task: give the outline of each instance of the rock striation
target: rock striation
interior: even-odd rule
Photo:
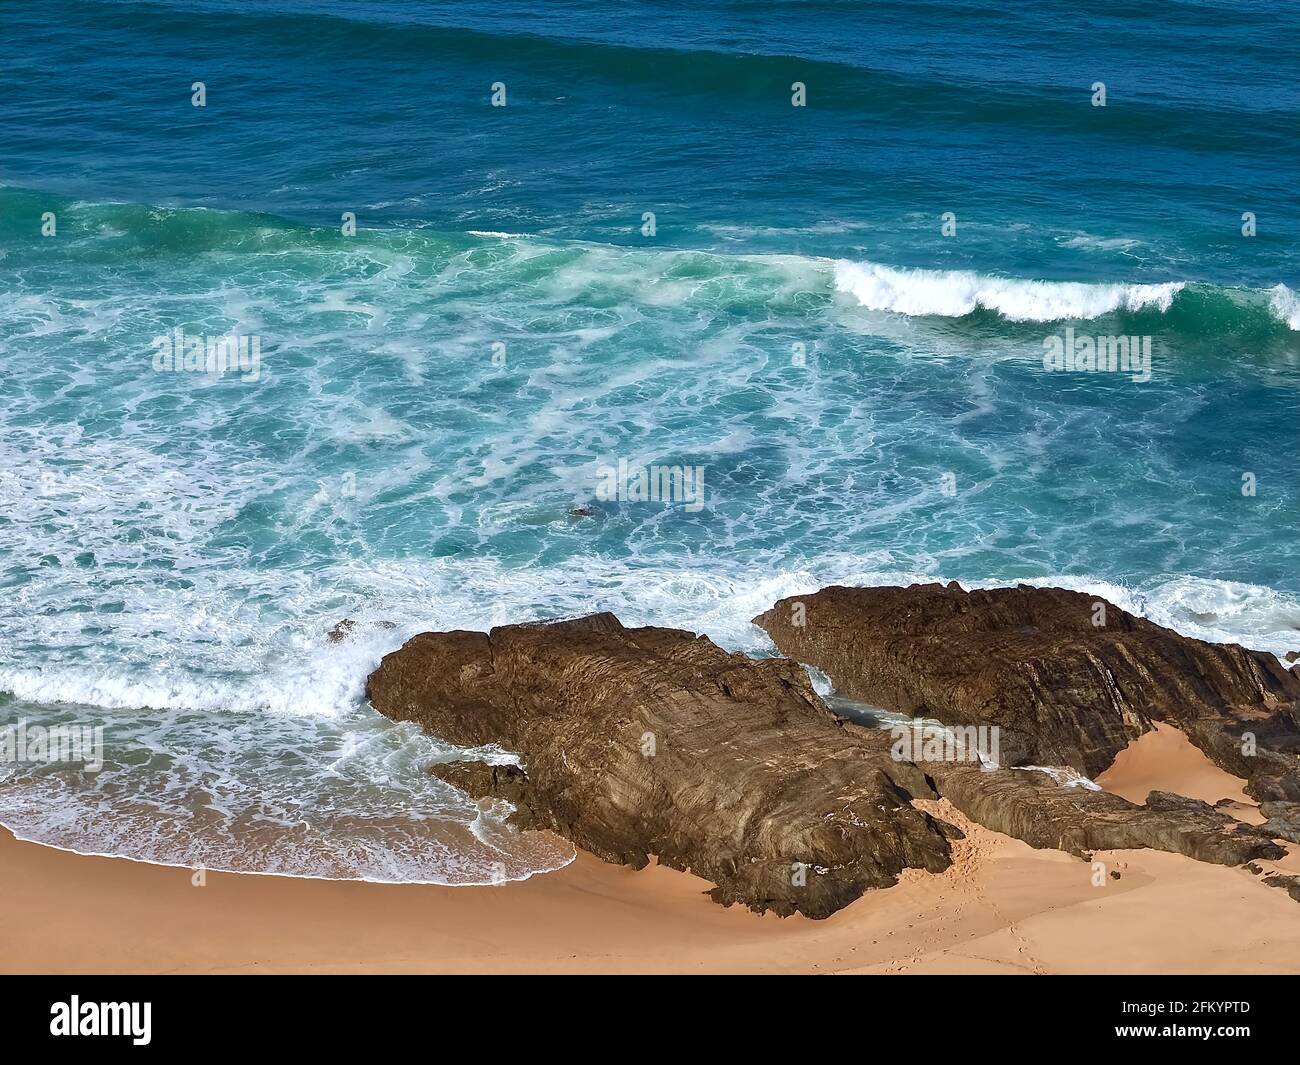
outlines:
[[[497,627],[488,633],[460,631],[420,634],[383,660],[367,682],[371,703],[389,718],[416,722],[442,739],[468,748],[496,743],[521,756],[524,767],[460,763],[434,767],[435,773],[476,797],[504,797],[516,807],[516,824],[551,829],[607,861],[642,868],[653,854],[664,865],[693,872],[716,885],[710,895],[722,904],[740,902],[755,910],[824,918],[871,888],[892,885],[905,867],[940,871],[950,863],[948,840],[958,831],[910,805],[910,795],[896,783],[887,747],[869,748],[850,739],[810,687],[805,670],[788,660],[755,660],[723,650],[704,637],[665,628],[627,628],[607,612],[569,621]]]
[[[893,885],[902,869],[944,870],[957,829],[912,806],[912,797],[945,798],[973,820],[1043,848],[1058,848],[1086,858],[1093,850],[1152,846],[1227,865],[1284,855],[1263,829],[1248,828],[1205,804],[1153,792],[1145,808],[1106,793],[1061,785],[1043,773],[1006,768],[987,770],[972,762],[920,762],[899,755],[888,731],[863,726],[831,713],[812,689],[804,668],[787,659],[752,660],[688,632],[661,628],[626,628],[610,613],[570,620],[498,627],[488,632],[423,633],[383,659],[368,681],[369,700],[386,717],[416,722],[434,735],[463,747],[501,746],[521,756],[521,765],[463,761],[436,765],[430,771],[477,798],[506,799],[519,826],[551,829],[607,861],[643,868],[651,858],[712,881],[715,902],[744,904],[755,910],[824,918],[871,889]],[[1273,823],[1289,822],[1293,809],[1282,803]]]
[[[1041,849],[1058,849],[1088,860],[1094,851],[1146,848],[1168,851],[1215,864],[1238,865],[1256,858],[1281,859],[1286,853],[1271,840],[1284,837],[1272,830],[1276,820],[1265,826],[1248,826],[1205,803],[1162,792],[1151,792],[1145,806],[1104,791],[1062,784],[1042,771],[1022,769],[987,769],[971,762],[896,763],[899,782],[918,798],[944,798],[973,821]],[[889,742],[890,732],[846,723],[845,729],[863,745],[879,746]]]
[[[1300,678],[1270,654],[1192,639],[1133,615],[1097,597],[1060,589],[1026,587],[968,591],[954,583],[858,589],[832,586],[811,595],[784,599],[755,619],[784,654],[827,673],[841,693],[879,707],[954,724],[999,726],[1002,764],[1062,765],[1093,777],[1109,766],[1118,752],[1158,721],[1174,723],[1221,768],[1248,780],[1247,792],[1259,800],[1300,800],[1300,718]]]

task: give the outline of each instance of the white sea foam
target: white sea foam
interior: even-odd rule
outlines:
[[[1142,246],[1142,242],[1136,239],[1119,237],[1109,238],[1102,237],[1084,232],[1081,232],[1069,237],[1057,237],[1057,243],[1063,247],[1090,251],[1113,252],[1127,252]]]
[[[767,654],[772,644],[749,620],[781,598],[810,594],[829,584],[875,586],[947,579],[923,573],[873,569],[852,558],[837,558],[803,568],[766,573],[717,561],[689,568],[579,559],[553,566],[510,568],[489,560],[355,563],[333,567],[313,583],[268,573],[232,575],[230,588],[156,597],[149,615],[137,617],[106,641],[102,655],[81,646],[65,657],[57,618],[28,617],[26,624],[50,650],[46,660],[0,666],[0,690],[34,702],[82,704],[117,709],[141,707],[337,718],[352,712],[363,699],[365,679],[383,656],[417,631],[458,628],[486,630],[494,625],[611,610],[627,625],[664,624],[706,634],[728,648]],[[1091,592],[1131,612],[1208,642],[1235,642],[1281,655],[1300,646],[1300,599],[1262,586],[1183,576],[1133,587],[1098,579],[1057,576],[1014,581],[962,581],[970,589],[1021,583]],[[276,596],[291,615],[259,633],[256,621],[240,617],[251,587],[261,596]],[[354,636],[338,645],[325,642],[324,631],[344,615],[361,619]],[[210,622],[202,641],[172,639],[172,634],[190,630],[197,613]]]
[[[1132,311],[1153,307],[1165,312],[1186,283],[1122,284],[1058,282],[995,277],[974,272],[895,268],[875,263],[843,261],[835,262],[835,286],[838,291],[852,294],[863,307],[915,316],[963,317],[979,309],[991,310],[1014,322],[1096,318],[1121,309]]]
[[[1279,284],[1269,290],[1270,300],[1270,308],[1275,317],[1284,322],[1292,330],[1300,331],[1300,295],[1283,284]]]
[[[1027,765],[1011,767],[1018,770],[1039,772],[1045,774],[1061,787],[1080,787],[1086,790],[1101,791],[1101,787],[1089,778],[1068,767]]]
[[[157,864],[314,878],[450,884],[480,884],[519,879],[567,864],[575,852],[557,837],[517,832],[506,823],[512,807],[503,803],[476,803],[427,773],[430,763],[461,757],[480,757],[498,764],[514,757],[495,749],[458,750],[429,737],[413,725],[393,723],[358,711],[348,721],[212,717],[183,712],[144,712],[107,718],[105,765],[98,774],[32,771],[12,764],[0,765],[0,820],[23,838],[83,853],[116,855]],[[52,723],[87,714],[87,709],[23,706],[23,719]]]

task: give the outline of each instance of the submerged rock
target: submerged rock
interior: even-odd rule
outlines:
[[[353,636],[357,632],[358,622],[350,618],[344,618],[338,622],[326,634],[327,641],[331,643],[341,643]],[[385,630],[393,630],[398,626],[394,622],[382,620],[372,623],[374,628]]]
[[[1192,639],[1130,614],[1095,596],[1060,589],[1021,587],[967,592],[955,583],[860,589],[831,586],[814,594],[786,599],[754,619],[784,654],[825,672],[843,694],[884,708],[955,724],[999,727],[1002,764],[1067,765],[1091,777],[1107,768],[1118,752],[1160,720],[1174,723],[1221,768],[1248,779],[1247,792],[1258,799],[1300,799],[1300,723],[1297,718],[1300,678],[1270,654]]]
[[[327,641],[333,643],[338,643],[342,642],[351,636],[356,627],[356,622],[350,618],[344,618],[335,624],[326,634]]]
[[[787,660],[757,660],[724,651],[704,637],[668,628],[626,628],[608,613],[567,621],[498,627],[488,633],[460,631],[421,634],[385,658],[367,681],[370,701],[386,717],[416,722],[441,739],[463,746],[500,745],[522,756],[524,767],[462,763],[434,766],[432,772],[477,797],[503,797],[516,806],[516,824],[553,829],[606,861],[642,868],[653,854],[668,867],[691,871],[717,885],[710,894],[719,903],[741,902],[755,910],[825,918],[871,888],[889,886],[909,866],[940,872],[950,863],[948,840],[960,833],[913,807],[900,779],[926,786],[922,773],[891,761],[887,745],[867,746],[849,735],[813,692],[803,668]]]

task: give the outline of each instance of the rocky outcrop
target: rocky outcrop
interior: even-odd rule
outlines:
[[[1300,902],[1300,877],[1282,874],[1274,874],[1263,878],[1262,883],[1268,886],[1285,890],[1293,900]]]
[[[1247,792],[1259,799],[1300,799],[1300,721],[1297,717],[1300,679],[1269,654],[1191,639],[1128,613],[1096,597],[1066,590],[1021,587],[968,592],[955,583],[899,588],[826,588],[814,594],[783,600],[753,621],[768,633],[782,653],[825,672],[844,695],[888,709],[962,725],[998,726],[1003,764],[1065,765],[1093,777],[1110,765],[1116,754],[1158,720],[1174,723],[1219,766],[1248,780]]]
[[[1205,803],[1162,792],[1151,792],[1145,807],[1104,791],[1063,784],[1042,771],[1026,769],[987,769],[972,761],[923,761],[894,761],[898,782],[917,798],[944,798],[973,821],[1042,849],[1058,849],[1085,859],[1100,850],[1147,848],[1168,851],[1216,864],[1237,865],[1256,858],[1279,859],[1286,853],[1271,840],[1277,837],[1264,826],[1250,827]],[[846,723],[844,731],[864,746],[877,748],[892,744],[890,731]]]
[[[1258,807],[1267,820],[1259,828],[1264,833],[1275,839],[1282,839],[1292,843],[1300,844],[1300,803],[1292,802],[1264,802]]]
[[[391,719],[414,721],[440,738],[468,748],[497,744],[521,756],[522,764],[463,761],[434,765],[430,771],[473,796],[505,799],[515,807],[514,822],[522,827],[549,828],[605,860],[642,868],[653,854],[665,865],[694,872],[717,885],[710,894],[719,903],[741,902],[755,910],[824,918],[871,888],[892,885],[905,867],[939,871],[950,863],[948,841],[961,833],[911,805],[911,798],[946,798],[975,821],[1041,848],[1058,848],[1086,858],[1093,850],[1150,847],[1226,864],[1283,855],[1262,830],[1248,829],[1208,805],[1153,792],[1146,808],[1107,793],[1062,786],[1042,773],[1009,769],[986,770],[971,762],[926,762],[900,756],[890,732],[858,725],[830,712],[812,690],[803,668],[786,659],[757,660],[726,652],[704,637],[665,628],[626,628],[612,615],[600,614],[574,620],[499,627],[489,632],[422,633],[385,658],[367,682],[371,703]]]
[[[610,613],[575,620],[499,627],[489,632],[422,633],[385,658],[368,680],[370,702],[390,719],[415,721],[440,738],[468,748],[497,743],[522,757],[523,767],[462,763],[434,767],[435,773],[473,795],[506,797],[516,808],[516,823],[555,830],[606,861],[643,868],[652,854],[664,865],[690,870],[717,885],[711,894],[719,903],[741,902],[755,910],[824,918],[873,887],[890,886],[905,867],[942,871],[950,862],[948,840],[957,830],[914,808],[903,785],[910,768],[894,766],[886,746],[866,746],[851,738],[810,688],[805,670],[786,660],[755,661],[686,632],[660,628],[626,628]]]
[[[1201,861],[1235,866],[1256,858],[1280,859],[1286,853],[1266,835],[1204,804],[1154,791],[1143,808],[1111,793],[1074,786],[1064,786],[1037,771],[1007,769],[989,772],[969,765],[949,764],[927,768],[938,792],[971,819],[991,829],[1018,838],[1039,849],[1059,849],[1088,860],[1094,851],[1147,848],[1183,854]]]

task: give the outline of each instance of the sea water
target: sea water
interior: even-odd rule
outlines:
[[[473,803],[425,771],[459,752],[365,705],[366,674],[413,633],[613,610],[625,623],[681,626],[753,654],[772,650],[749,619],[779,598],[826,586],[958,579],[973,588],[1020,582],[1084,589],[1186,634],[1281,653],[1300,647],[1300,207],[1300,19],[1294,6],[1236,0],[1071,8],[1053,3],[594,4],[9,1],[0,107],[0,725],[104,727],[104,765],[0,763],[0,820],[23,837],[80,850],[204,868],[453,884],[517,879],[570,860],[567,843],[506,828],[504,805]],[[1106,363],[1122,339],[1149,353],[1148,365]],[[674,495],[674,470],[697,475],[703,499]],[[344,616],[358,623],[342,644],[325,635]]]

